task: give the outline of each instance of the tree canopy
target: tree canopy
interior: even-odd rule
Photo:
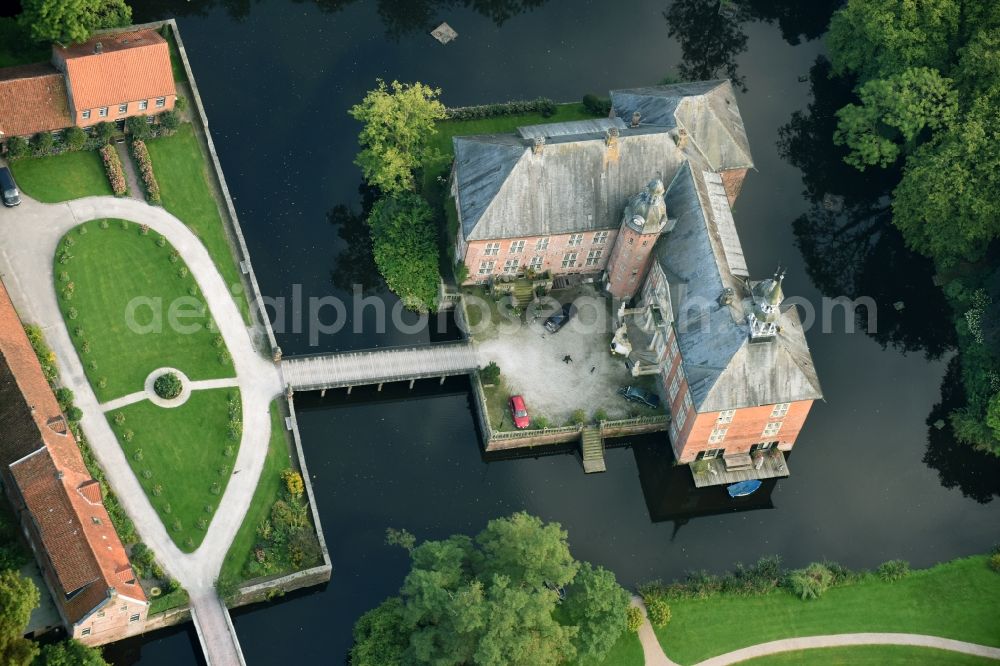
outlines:
[[[376,88],[368,92],[363,100],[349,110],[350,115],[364,124],[359,136],[359,143],[362,147],[354,162],[362,169],[366,182],[386,193],[396,193],[415,190],[414,173],[424,161],[434,156],[428,145],[429,138],[436,133],[435,122],[445,117],[445,108],[437,99],[441,91],[418,82],[409,84],[394,81],[388,86],[379,78]]]
[[[34,662],[34,666],[107,666],[107,662],[103,658],[99,650],[85,645],[73,639],[43,646],[38,657]]]
[[[522,512],[493,521],[474,538],[458,534],[443,540],[423,542],[409,550],[412,565],[399,594],[361,617],[355,625],[351,663],[355,666],[391,666],[404,663],[451,665],[474,664],[481,666],[562,664],[580,655],[603,657],[624,630],[629,597],[608,571],[575,561],[570,554],[565,530]],[[559,589],[568,586],[567,599],[559,612]]]
[[[42,42],[55,42],[63,44],[70,44],[86,41],[96,29],[122,27],[131,24],[132,10],[123,0],[22,0],[23,11],[19,18],[22,24],[29,29],[33,39]]]
[[[6,666],[28,666],[38,653],[38,645],[23,637],[31,612],[39,603],[39,592],[32,581],[23,577],[16,570],[9,569],[0,571],[0,662]]]
[[[413,193],[402,193],[394,195],[387,195],[375,203],[368,218],[374,259],[389,288],[398,296],[407,308],[423,312],[435,309],[440,279],[438,263],[437,229],[432,211],[425,200]]]

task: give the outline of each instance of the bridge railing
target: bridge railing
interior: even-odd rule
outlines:
[[[625,427],[640,425],[668,423],[671,418],[666,414],[660,415],[640,416],[627,419],[609,420],[602,420],[599,424],[602,430],[607,429]]]
[[[466,340],[447,340],[415,345],[402,345],[378,347],[354,350],[318,352],[309,354],[297,354],[282,357],[286,361],[292,361],[335,356],[362,355],[383,352],[394,352],[417,351],[428,349],[441,349],[450,347],[461,348],[471,347],[471,343]]]

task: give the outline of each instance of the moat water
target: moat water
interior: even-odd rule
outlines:
[[[996,538],[1000,489],[999,464],[954,443],[938,403],[956,399],[948,368],[949,322],[925,264],[906,252],[885,222],[885,189],[877,172],[861,178],[845,169],[830,144],[829,111],[848,101],[843,91],[809,70],[824,50],[819,36],[835,3],[747,2],[740,11],[719,13],[716,4],[691,0],[609,3],[578,0],[285,0],[198,2],[183,0],[133,0],[137,22],[176,15],[264,294],[290,299],[350,294],[345,285],[360,277],[370,292],[385,296],[365,255],[348,241],[364,231],[350,216],[330,214],[338,204],[361,210],[360,173],[353,164],[358,126],[345,112],[380,77],[438,85],[448,106],[547,96],[565,102],[613,88],[653,84],[681,69],[692,77],[739,76],[746,90],[737,96],[756,164],[736,205],[735,217],[752,274],[760,277],[787,266],[787,292],[819,305],[823,297],[871,295],[878,305],[878,333],[846,332],[843,314],[833,316],[831,333],[816,327],[807,334],[826,399],[816,404],[789,463],[791,476],[733,504],[722,492],[692,493],[686,470],[673,468],[665,441],[651,436],[608,451],[607,473],[585,476],[574,455],[488,461],[483,458],[465,380],[353,393],[296,396],[301,432],[334,568],[330,584],[233,614],[248,664],[339,663],[351,645],[351,626],[358,616],[397,590],[408,567],[403,551],[383,545],[385,527],[407,528],[422,539],[479,531],[489,518],[523,509],[564,524],[575,556],[606,565],[627,585],[703,568],[718,571],[763,555],[780,554],[790,566],[828,557],[859,568],[902,556],[918,567],[988,549]],[[111,646],[106,656],[117,665],[198,663],[194,631],[184,626]],[[342,331],[310,344],[307,325],[299,333],[288,320],[278,340],[287,354],[429,341],[447,334],[426,331],[410,334]],[[426,33],[444,19],[459,32],[457,41],[442,47]],[[779,152],[779,137],[791,137],[788,152]],[[779,130],[802,111],[790,134]],[[807,111],[815,93],[819,109]]]

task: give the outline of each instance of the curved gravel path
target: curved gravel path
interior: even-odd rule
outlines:
[[[60,204],[43,204],[23,196],[21,206],[4,211],[0,228],[0,266],[11,297],[22,317],[42,327],[60,365],[63,384],[72,389],[83,412],[82,425],[95,455],[144,542],[153,549],[164,568],[188,590],[207,626],[220,626],[228,622],[221,604],[208,602],[216,598],[213,587],[224,558],[250,504],[267,453],[270,430],[269,403],[283,391],[280,372],[276,365],[255,350],[251,335],[229,290],[204,246],[186,225],[165,210],[136,200],[107,197],[91,197]],[[92,390],[57,306],[52,259],[62,235],[81,223],[100,218],[119,218],[148,226],[167,238],[185,261],[204,296],[231,354],[241,394],[244,424],[243,436],[234,469],[241,472],[232,476],[202,544],[194,553],[182,553],[171,539],[130,468]],[[230,643],[217,646],[221,656],[214,664],[240,663],[229,637],[206,632],[205,640]]]

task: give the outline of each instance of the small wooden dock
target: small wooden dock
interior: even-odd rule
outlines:
[[[416,379],[436,378],[473,373],[478,367],[478,357],[473,346],[465,341],[403,348],[389,348],[286,358],[280,363],[286,385],[296,391],[319,390],[377,384],[381,388],[382,383],[408,381],[412,384]]]
[[[582,429],[580,435],[582,461],[585,473],[606,472],[606,465],[604,457],[604,445],[602,433],[600,428],[596,426],[589,426]]]
[[[757,479],[761,480],[779,477],[787,477],[789,472],[784,453],[779,450],[775,449],[764,454],[760,462],[759,467],[746,456],[747,460],[738,460],[728,466],[723,458],[717,458],[699,462],[707,463],[704,472],[697,472],[695,466],[691,466],[692,475],[696,487],[703,487],[719,485],[727,485],[738,482]]]

